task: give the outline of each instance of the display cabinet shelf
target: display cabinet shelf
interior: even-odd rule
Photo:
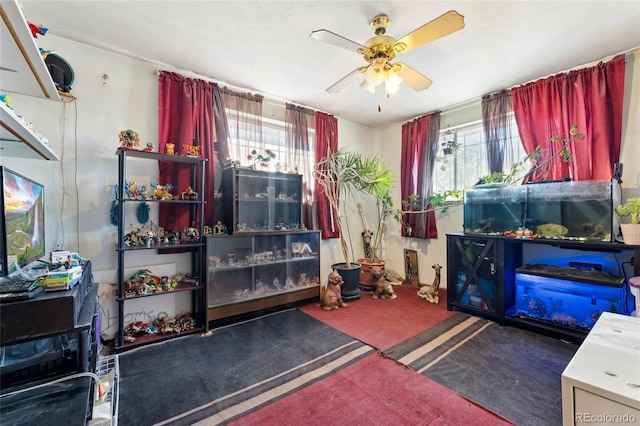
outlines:
[[[271,232],[296,231],[303,229],[301,204],[302,184],[302,176],[298,174],[266,171],[235,167],[228,167],[223,170],[222,176],[221,195],[223,202],[222,217],[215,218],[227,226],[229,234],[245,234]]]
[[[118,305],[118,332],[116,340],[116,350],[127,350],[134,347],[183,335],[201,332],[206,329],[205,306],[206,288],[202,279],[204,250],[203,226],[204,208],[205,203],[202,191],[205,185],[204,172],[206,159],[119,148],[117,152],[119,165],[117,198],[118,204],[118,238],[116,249],[118,260],[118,294],[116,298]],[[189,251],[191,262],[190,274],[197,284],[185,282],[172,290],[144,294],[128,295],[131,289],[127,287],[127,280],[125,276],[125,255],[141,250],[155,250],[160,254],[177,250]],[[171,208],[185,204],[189,209],[189,221],[194,230],[194,237],[178,238],[181,242],[173,243],[157,243],[164,238],[158,237],[148,244],[132,245],[132,239],[126,240],[124,235],[127,231],[123,220],[126,208],[136,205],[142,201],[166,204]],[[191,312],[187,313],[193,317],[195,324],[192,328],[178,332],[172,332],[147,335],[137,335],[132,338],[125,338],[125,330],[129,325],[124,323],[125,311],[125,304],[130,301],[144,299],[151,301],[150,296],[170,296],[180,294],[191,293]],[[172,162],[187,168],[191,177],[190,186],[195,190],[195,199],[178,199],[162,200],[143,197],[132,197],[125,194],[127,170],[127,161],[132,158],[162,162]]]
[[[208,298],[207,319],[211,321],[319,297],[320,257],[319,253],[320,235],[319,231],[299,231],[280,233],[275,232],[253,235],[238,234],[225,236],[206,237],[206,266],[207,294]]]

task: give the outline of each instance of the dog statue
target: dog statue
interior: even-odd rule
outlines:
[[[384,271],[382,267],[378,266],[372,266],[370,271],[373,279],[373,283],[374,291],[372,295],[373,299],[385,298],[386,299],[393,299],[398,298],[394,291],[393,287],[390,282],[387,281],[384,275]]]
[[[435,277],[433,283],[430,285],[426,285],[422,286],[418,292],[417,291],[418,296],[425,299],[429,302],[435,304],[439,304],[439,288],[440,282],[442,265],[436,264],[431,266],[435,271]]]
[[[343,283],[343,278],[335,271],[333,271],[329,274],[326,286],[320,286],[321,293],[320,298],[321,306],[323,310],[330,311],[341,307],[345,308],[349,305],[343,301],[341,294],[341,286]]]

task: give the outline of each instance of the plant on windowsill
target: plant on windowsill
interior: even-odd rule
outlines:
[[[420,201],[420,196],[417,194],[410,195],[407,200],[402,200],[402,209],[394,210],[393,212],[394,218],[404,227],[406,236],[411,236],[412,232],[411,226],[404,222],[402,216],[409,214],[419,214],[426,213],[431,211],[445,213],[449,208],[463,204],[463,190],[449,190],[441,192],[433,193],[427,196],[424,205]]]
[[[555,159],[561,157],[564,162],[569,162],[573,155],[569,148],[578,140],[584,139],[585,135],[578,131],[577,124],[574,124],[569,130],[568,134],[562,137],[558,136],[552,136],[551,141],[560,145],[557,152],[543,162],[539,162],[545,150],[537,146],[532,153],[526,156],[520,161],[514,164],[509,172],[494,172],[491,174],[480,177],[475,185],[487,185],[500,183],[504,183],[510,185],[515,185],[519,182],[525,183],[529,177],[534,176]],[[526,169],[526,165],[531,163],[532,165],[524,175],[522,174]]]
[[[621,218],[624,217],[630,216],[631,223],[622,223],[620,224],[625,244],[640,245],[640,197],[632,197],[627,199],[625,203],[616,207],[615,211]]]

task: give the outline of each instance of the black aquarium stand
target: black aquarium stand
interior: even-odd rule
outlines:
[[[497,235],[450,233],[447,237],[447,305],[449,311],[456,310],[490,319],[504,325],[510,325],[573,341],[581,341],[586,337],[587,332],[534,320],[510,316],[508,311],[516,304],[516,268],[523,266],[524,253],[531,249],[546,250],[566,249],[606,254],[613,253],[622,256],[633,258],[633,276],[640,276],[640,246],[630,245],[614,242],[564,240],[554,239],[519,239]]]

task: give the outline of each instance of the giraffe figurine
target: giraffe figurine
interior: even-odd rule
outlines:
[[[430,285],[426,285],[420,288],[420,289],[417,293],[419,297],[426,299],[430,303],[439,304],[439,288],[441,276],[441,272],[442,266],[438,264],[435,264],[431,266],[435,271],[435,275],[433,283]]]

